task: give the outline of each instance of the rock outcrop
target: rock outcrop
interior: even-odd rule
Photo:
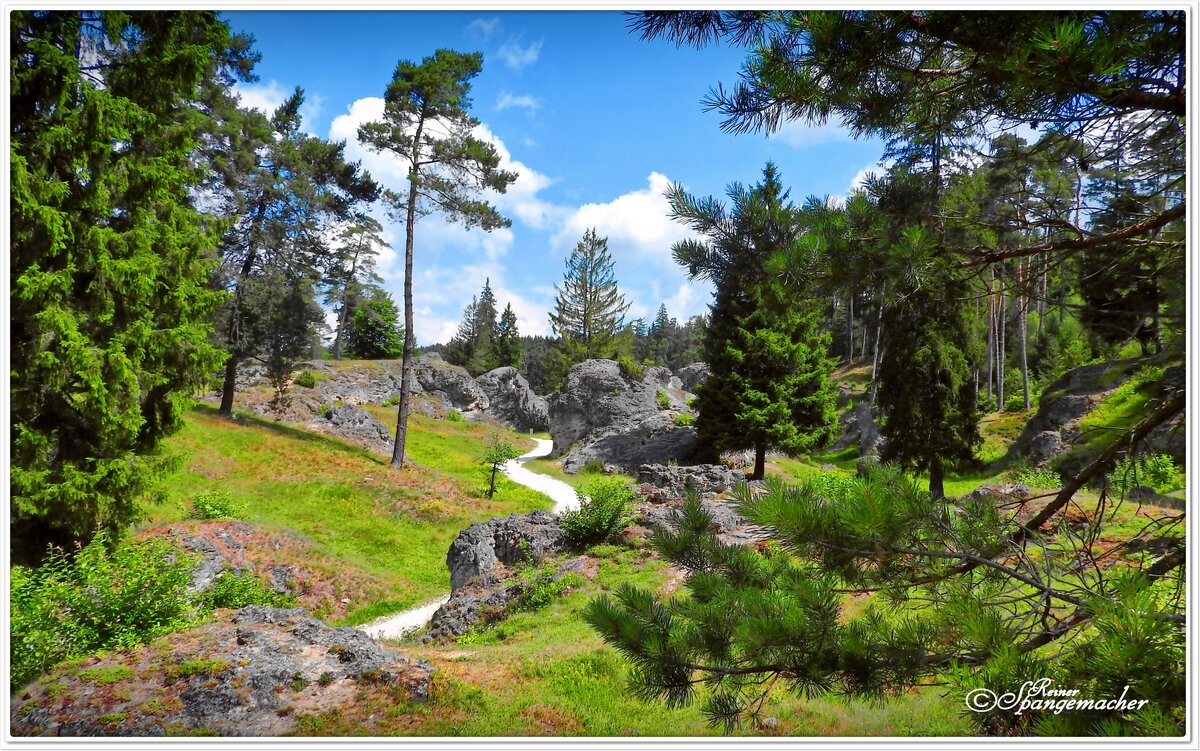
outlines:
[[[382,423],[369,413],[359,407],[345,404],[330,407],[319,413],[309,422],[309,427],[318,432],[337,437],[377,452],[386,453],[390,451],[393,440],[391,433]]]
[[[443,405],[446,410],[454,409],[461,412],[465,417],[478,419],[489,406],[490,402],[487,395],[464,368],[448,363],[437,353],[426,353],[414,360],[414,393],[424,393]]]
[[[842,430],[840,437],[833,447],[834,450],[841,450],[853,446],[857,446],[860,456],[876,455],[882,446],[883,440],[872,409],[865,399],[860,401],[851,408],[842,413],[839,419]]]
[[[681,382],[683,388],[688,391],[694,393],[698,387],[706,381],[710,375],[711,371],[707,363],[702,362],[698,362],[681,368],[676,374]]]
[[[665,368],[649,368],[641,380],[630,380],[612,360],[589,360],[572,367],[560,392],[549,398],[550,431],[554,442],[553,456],[567,455],[563,462],[564,471],[572,472],[592,462],[610,464],[632,473],[643,464],[685,459],[694,446],[695,434],[693,428],[674,425],[674,414],[685,408],[689,394],[682,389],[682,383]]]
[[[744,474],[721,465],[708,464],[698,465],[675,466],[656,464],[646,464],[639,468],[637,479],[639,483],[652,486],[673,497],[682,497],[687,490],[699,493],[723,493],[729,491],[738,483],[744,481]]]
[[[563,531],[556,516],[548,511],[538,510],[523,515],[513,514],[470,525],[459,533],[447,552],[446,563],[451,575],[451,591],[456,591],[471,581],[487,584],[494,581],[494,572],[498,564],[514,564],[540,561],[544,556],[560,551],[563,540]]]
[[[213,733],[228,736],[280,736],[295,730],[299,717],[334,710],[353,711],[361,693],[379,687],[394,698],[399,692],[414,701],[428,698],[432,671],[427,663],[411,660],[381,647],[360,630],[346,627],[330,628],[298,608],[289,609],[249,606],[199,627],[165,637],[133,650],[92,658],[71,671],[52,671],[48,679],[31,685],[20,698],[14,697],[11,719],[13,735],[74,736],[156,736]]]
[[[502,367],[480,375],[475,382],[489,400],[485,412],[489,417],[520,431],[545,431],[549,429],[549,416],[547,400],[533,392],[527,381],[514,367]]]

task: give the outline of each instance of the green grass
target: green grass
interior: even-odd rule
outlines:
[[[385,458],[338,441],[286,426],[242,416],[237,422],[221,418],[212,408],[198,407],[191,412],[185,428],[167,442],[167,451],[184,456],[183,468],[163,480],[148,511],[151,525],[183,520],[187,501],[204,492],[223,489],[246,506],[242,519],[264,528],[288,532],[310,543],[316,554],[333,558],[382,586],[364,607],[381,616],[379,600],[398,610],[432,598],[449,587],[444,554],[459,530],[473,522],[497,515],[551,507],[549,498],[502,478],[492,501],[480,497],[485,474],[477,461],[494,428],[411,416],[408,454],[425,469],[396,471]],[[346,620],[357,624],[369,619],[353,611]],[[525,447],[520,434],[511,433],[513,444]]]
[[[619,473],[607,474],[583,470],[575,474],[570,474],[563,471],[561,465],[561,459],[538,458],[526,461],[525,465],[530,471],[549,476],[564,482],[574,488],[578,488],[592,479],[599,477],[616,477],[632,483],[636,480],[631,476]]]

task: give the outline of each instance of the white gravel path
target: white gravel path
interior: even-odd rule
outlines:
[[[552,477],[531,471],[524,466],[525,461],[546,456],[553,450],[553,441],[545,439],[532,438],[538,445],[531,451],[502,465],[501,471],[513,481],[544,494],[554,501],[553,513],[558,513],[579,507],[579,500],[574,489],[569,485]],[[408,610],[385,617],[359,627],[370,636],[377,639],[397,639],[426,625],[438,608],[450,599],[448,593],[438,599]]]

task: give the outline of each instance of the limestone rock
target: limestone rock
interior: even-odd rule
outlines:
[[[729,491],[738,483],[743,481],[744,477],[741,473],[724,466],[711,464],[678,466],[655,464],[645,464],[639,468],[637,479],[639,483],[649,484],[666,491],[673,496],[682,497],[687,489],[699,493],[721,493]]]
[[[549,429],[549,414],[547,400],[533,392],[525,378],[513,367],[502,367],[483,374],[474,380],[486,396],[489,404],[484,412],[490,417],[519,431],[545,431]]]
[[[311,420],[309,424],[314,430],[341,438],[376,451],[386,452],[390,450],[393,440],[392,435],[382,423],[369,413],[357,406],[344,404],[331,407]]]
[[[470,525],[459,533],[447,552],[446,562],[451,576],[451,591],[456,591],[472,580],[488,583],[493,580],[493,571],[498,563],[513,564],[540,560],[546,555],[561,549],[564,534],[556,516],[548,511],[537,510],[526,514],[494,518]]]
[[[711,371],[707,363],[701,362],[697,362],[682,368],[676,373],[681,382],[684,389],[694,393],[698,387],[704,383],[710,375]]]

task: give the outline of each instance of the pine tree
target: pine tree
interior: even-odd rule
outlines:
[[[137,514],[136,500],[168,463],[154,451],[162,438],[179,429],[184,409],[222,359],[209,341],[208,315],[220,298],[205,285],[220,227],[199,214],[192,200],[203,179],[192,157],[208,118],[196,98],[237,78],[247,79],[252,60],[245,45],[212,12],[14,11],[10,13],[11,194],[10,215],[10,423],[11,427],[10,512],[12,554],[18,561],[44,556],[48,542],[65,547],[105,529],[115,541]]]
[[[449,363],[463,367],[466,367],[473,357],[475,342],[477,338],[476,325],[477,321],[476,310],[478,306],[478,296],[473,296],[472,300],[465,307],[455,336],[448,342],[446,350],[446,359]]]
[[[344,143],[330,143],[302,131],[300,111],[305,96],[298,87],[266,121],[257,112],[245,111],[239,113],[250,135],[241,144],[243,159],[232,166],[238,170],[226,176],[225,212],[237,217],[223,239],[220,265],[214,274],[213,283],[231,294],[215,314],[217,342],[231,354],[226,361],[220,411],[230,415],[235,395],[237,366],[247,358],[267,359],[267,343],[281,335],[269,327],[288,319],[269,310],[286,299],[265,281],[286,277],[290,283],[316,287],[331,266],[336,267],[343,261],[340,253],[330,251],[321,238],[328,226],[352,220],[359,205],[377,200],[379,188],[357,164],[344,161]]]
[[[613,269],[614,263],[607,247],[607,239],[599,237],[594,229],[588,229],[567,259],[563,282],[555,288],[557,293],[554,310],[550,314],[550,322],[554,331],[561,339],[561,352],[566,362],[566,370],[573,364],[588,359],[612,359],[617,355],[621,342],[621,333],[624,328],[624,314],[630,305],[619,291]]]
[[[498,325],[495,344],[498,367],[519,367],[522,361],[522,342],[518,328],[517,317],[510,304],[506,304]]]
[[[728,191],[734,205],[728,210],[713,198],[698,200],[674,185],[667,194],[673,216],[706,240],[685,240],[672,247],[676,260],[687,267],[690,277],[711,279],[717,286],[717,297],[704,345],[705,360],[712,372],[697,393],[697,429],[700,445],[714,458],[723,451],[750,448],[756,452],[752,480],[764,477],[766,448],[773,445],[791,453],[813,448],[833,436],[836,397],[829,379],[835,364],[828,354],[829,336],[820,330],[819,315],[804,299],[804,290],[780,288],[771,278],[768,267],[795,246],[804,229],[773,164],[766,164],[761,182],[749,190],[735,183]]]
[[[402,212],[406,229],[404,299],[405,341],[395,443],[391,463],[398,468],[404,463],[410,396],[412,392],[414,338],[412,285],[415,226],[418,215],[437,210],[452,220],[488,231],[510,225],[491,205],[477,197],[487,189],[502,193],[518,176],[499,168],[499,155],[494,147],[470,134],[479,123],[468,114],[470,82],[482,69],[482,57],[479,53],[465,54],[441,49],[418,65],[410,61],[399,61],[385,95],[384,120],[359,127],[359,138],[373,151],[394,153],[408,164],[408,188],[401,194],[391,196],[396,213]]]
[[[498,333],[496,298],[490,286],[490,278],[486,280],[473,312],[474,318],[473,330],[474,338],[470,349],[471,353],[466,366],[469,372],[476,375],[489,371],[499,366],[499,357],[496,351],[496,340]]]
[[[340,359],[348,321],[367,287],[377,287],[383,281],[375,272],[375,258],[383,247],[388,247],[381,237],[382,227],[374,218],[361,213],[339,233],[338,243],[334,249],[325,281],[326,289],[326,304],[335,306],[337,321],[331,351],[333,359]]]

